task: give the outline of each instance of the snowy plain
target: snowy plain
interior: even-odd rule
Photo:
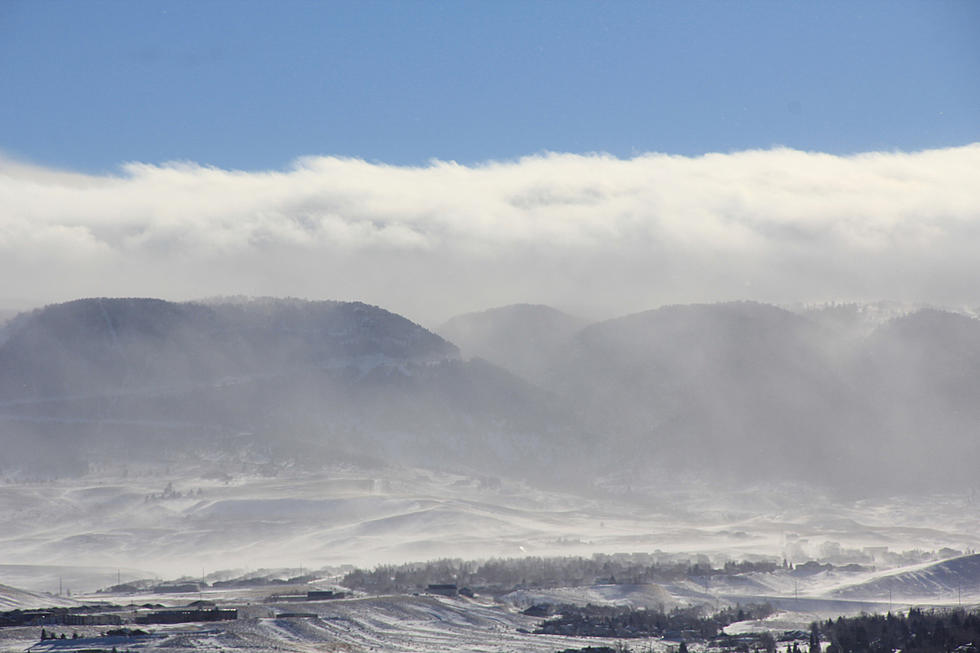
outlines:
[[[729,633],[801,628],[814,619],[924,605],[972,605],[980,603],[980,556],[970,555],[980,544],[980,510],[970,494],[867,499],[846,503],[806,487],[786,485],[724,490],[638,478],[606,478],[582,488],[544,489],[513,479],[409,467],[374,467],[340,463],[313,470],[202,461],[195,466],[107,467],[77,478],[31,482],[19,477],[0,486],[0,607],[12,609],[107,601],[122,605],[151,602],[175,606],[202,599],[221,605],[253,605],[237,622],[153,629],[159,636],[130,644],[129,649],[200,650],[206,648],[267,650],[542,651],[597,645],[599,641],[529,634],[537,621],[519,612],[532,604],[590,603],[652,608],[702,604],[713,607],[769,601],[779,612],[764,621],[732,624]],[[141,579],[221,579],[278,569],[283,577],[312,572],[334,587],[345,568],[445,558],[477,559],[652,553],[660,559],[706,561],[718,567],[731,560],[776,560],[797,567],[656,585],[614,584],[518,591],[496,597],[370,596],[290,606],[291,611],[317,613],[315,618],[277,618],[277,610],[261,603],[268,590],[210,589],[185,594],[97,593],[102,588]],[[37,629],[4,629],[1,650],[22,650],[37,643]],[[630,641],[633,650],[668,650],[670,641]],[[808,559],[833,564],[833,568],[803,566]]]

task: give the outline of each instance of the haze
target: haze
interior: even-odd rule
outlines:
[[[38,3],[13,0],[0,5],[0,651],[63,653],[344,650],[731,653],[786,648],[787,653],[974,652],[980,637],[980,438],[980,85],[980,4],[959,2],[775,3],[243,2]]]

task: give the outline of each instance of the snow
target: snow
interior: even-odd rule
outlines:
[[[27,609],[50,607],[66,607],[80,605],[77,601],[71,599],[44,593],[31,592],[6,585],[0,584],[0,610]]]
[[[129,567],[168,577],[215,569],[354,564],[362,566],[443,557],[473,558],[659,551],[661,556],[702,554],[717,562],[765,557],[797,563],[833,551],[835,565],[856,562],[879,571],[914,563],[935,562],[921,553],[946,547],[965,552],[980,547],[980,511],[960,496],[935,496],[881,500],[843,506],[821,496],[771,493],[724,493],[701,488],[638,488],[628,497],[541,490],[519,481],[411,468],[361,468],[343,464],[310,472],[275,470],[276,477],[243,473],[242,468],[204,461],[190,469],[136,468],[50,482],[0,484],[0,561],[10,564],[68,565],[74,567]],[[873,580],[838,571],[795,577],[762,574],[741,576],[729,586],[709,588],[710,592],[733,594],[825,593],[829,588]],[[28,589],[53,590],[50,578]],[[165,496],[164,489],[171,482],[176,492]]]
[[[730,625],[731,633],[802,628],[814,619],[921,604],[980,603],[980,556],[969,554],[939,561],[935,550],[973,551],[980,542],[980,513],[967,497],[951,495],[869,500],[847,505],[804,490],[720,492],[694,485],[677,488],[633,483],[630,494],[616,493],[614,478],[600,492],[543,490],[513,479],[403,467],[360,467],[344,463],[311,471],[274,469],[275,475],[248,473],[245,466],[202,460],[199,466],[179,469],[156,467],[107,468],[79,478],[42,483],[0,483],[0,609],[73,605],[76,600],[179,604],[199,599],[243,606],[241,620],[202,628],[154,628],[165,637],[119,648],[198,650],[205,648],[302,651],[345,650],[426,651],[553,651],[600,642],[527,634],[538,621],[519,613],[533,603],[601,604],[653,608],[706,604],[712,607],[769,602],[779,611],[769,619]],[[474,559],[494,556],[623,554],[641,551],[660,561],[766,559],[781,563],[777,571],[690,579],[662,585],[610,584],[513,591],[499,601],[410,595],[289,604],[281,608],[261,602],[270,594],[290,591],[279,587],[209,589],[190,593],[92,594],[95,590],[135,579],[193,577],[228,578],[261,568],[315,569],[346,564],[366,566],[447,557]],[[36,642],[37,630],[2,629],[0,650],[24,649]],[[837,568],[793,569],[780,566],[823,556]],[[667,642],[629,642],[638,650],[666,651]],[[275,618],[280,612],[317,612],[315,619]],[[42,594],[57,592],[61,582],[73,598]],[[841,565],[856,562],[863,566],[844,570]]]

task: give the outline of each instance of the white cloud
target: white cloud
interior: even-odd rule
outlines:
[[[146,295],[180,298],[232,293],[363,299],[424,319],[511,301],[538,301],[605,312],[637,310],[666,302],[745,298],[773,301],[894,298],[921,301],[980,304],[973,281],[980,273],[980,143],[968,146],[912,153],[878,152],[845,157],[783,149],[688,157],[649,154],[626,160],[604,155],[549,154],[474,166],[437,161],[423,167],[398,167],[333,157],[303,157],[290,170],[248,173],[183,164],[127,164],[118,175],[90,176],[0,160],[0,273],[9,283],[6,295],[49,301],[89,295]]]

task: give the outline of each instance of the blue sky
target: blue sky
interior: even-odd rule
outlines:
[[[689,155],[781,146],[839,154],[876,150],[913,150],[962,145],[980,140],[980,3],[976,2],[423,2],[6,2],[0,3],[0,152],[20,160],[93,173],[117,170],[122,162],[187,160],[228,169],[281,169],[303,155],[340,155],[401,165],[423,163],[433,158],[470,163],[550,151],[578,153],[601,151],[625,158],[647,151]]]

